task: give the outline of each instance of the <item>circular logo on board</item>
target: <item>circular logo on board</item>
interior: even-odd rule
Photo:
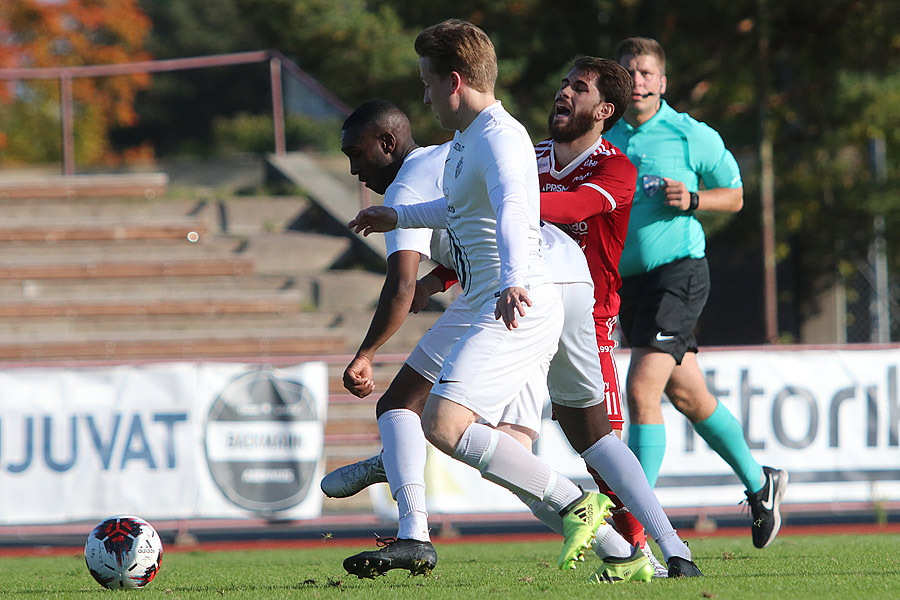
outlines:
[[[304,500],[309,492],[323,451],[323,426],[319,419],[315,399],[309,389],[301,383],[278,378],[271,371],[258,371],[240,376],[223,390],[210,409],[206,428],[205,449],[208,463],[213,480],[228,499],[239,507],[268,515],[291,508]]]

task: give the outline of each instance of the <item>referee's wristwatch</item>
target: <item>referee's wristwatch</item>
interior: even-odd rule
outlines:
[[[698,192],[690,192],[690,202],[688,210],[692,211],[697,209],[699,205],[699,196]]]

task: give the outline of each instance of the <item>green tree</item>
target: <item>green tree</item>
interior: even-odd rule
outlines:
[[[297,62],[300,67],[312,74],[348,105],[355,106],[375,97],[394,101],[409,113],[419,133],[430,139],[430,134],[438,130],[435,120],[421,103],[422,91],[418,76],[418,61],[412,44],[417,32],[407,27],[395,9],[387,4],[378,5],[362,0],[236,0],[244,17],[260,34],[268,47],[277,48]]]
[[[873,235],[873,216],[884,215],[890,232],[900,225],[900,174],[896,168],[900,147],[900,132],[896,126],[900,97],[900,37],[895,26],[900,18],[900,5],[893,2],[858,2],[838,0],[820,4],[813,12],[792,4],[771,4],[773,94],[769,98],[775,134],[777,190],[776,203],[779,258],[791,266],[794,276],[786,282],[784,299],[803,314],[815,310],[818,293],[840,278],[841,266],[865,260]],[[885,139],[889,160],[886,181],[875,184],[867,149],[872,137]],[[900,273],[900,248],[891,236],[887,250],[895,276]]]
[[[268,65],[258,64],[200,69],[154,74],[153,85],[139,95],[136,104],[139,120],[135,127],[123,128],[115,132],[115,143],[127,146],[143,140],[149,141],[159,155],[184,154],[215,154],[214,122],[248,113],[272,115]],[[266,47],[265,41],[245,19],[236,0],[194,0],[177,2],[150,0],[139,0],[139,4],[154,25],[145,45],[157,59],[181,58],[258,50]]]

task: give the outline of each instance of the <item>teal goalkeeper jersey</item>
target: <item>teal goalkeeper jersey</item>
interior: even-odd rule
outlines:
[[[716,131],[686,114],[675,111],[663,100],[657,114],[636,129],[621,119],[603,137],[624,152],[637,168],[637,184],[626,238],[619,266],[620,276],[625,277],[640,274],[682,258],[702,258],[705,254],[705,233],[692,211],[686,211],[664,205],[664,191],[655,184],[659,176],[684,182],[689,191],[698,191],[701,178],[706,188],[735,188],[743,186],[736,161]]]

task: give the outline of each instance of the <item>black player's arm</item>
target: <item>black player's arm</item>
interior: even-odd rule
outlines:
[[[444,292],[450,287],[458,281],[455,271],[452,270],[439,264],[430,272],[418,280],[414,297],[410,311],[416,313],[426,308],[432,295]]]
[[[357,352],[357,356],[366,356],[371,360],[378,349],[400,328],[409,312],[415,290],[419,264],[421,257],[419,252],[408,250],[399,250],[391,254],[387,260],[387,270],[385,279],[376,309],[365,337]]]
[[[433,277],[435,282],[435,288],[432,293],[444,292],[458,282],[458,278],[455,272],[451,269],[440,264],[439,264],[426,275],[426,277]]]

